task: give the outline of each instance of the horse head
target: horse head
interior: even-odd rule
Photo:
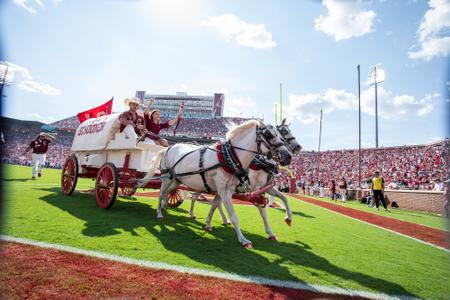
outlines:
[[[294,154],[298,154],[301,150],[302,149],[301,145],[297,142],[296,138],[293,136],[289,127],[289,124],[286,124],[286,118],[284,118],[281,124],[276,126],[277,130],[280,135],[281,139],[285,144],[290,151]]]
[[[277,129],[272,125],[259,122],[259,126],[257,128],[257,136],[256,138],[258,150],[261,154],[266,155],[269,159],[272,158],[283,166],[289,165],[292,159],[292,155],[283,141],[281,136]]]

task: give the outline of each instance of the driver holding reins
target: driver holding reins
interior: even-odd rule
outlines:
[[[148,133],[146,137],[145,141],[149,142],[148,139],[154,142],[155,144],[163,146],[168,147],[168,142],[164,139],[159,136],[160,130],[174,125],[178,123],[182,115],[182,110],[181,108],[177,116],[173,119],[166,122],[161,122],[160,111],[157,109],[153,109],[150,113],[150,109],[154,101],[154,98],[151,98],[149,101],[147,106],[144,111],[144,115],[146,127]]]

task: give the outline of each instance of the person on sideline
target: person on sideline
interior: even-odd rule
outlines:
[[[378,210],[379,210],[379,202],[381,201],[386,212],[390,211],[387,208],[383,193],[385,188],[384,179],[380,176],[380,172],[376,171],[373,178],[372,177],[371,186],[372,193],[374,200],[375,204]]]

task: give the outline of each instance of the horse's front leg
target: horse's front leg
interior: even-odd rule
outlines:
[[[252,248],[253,246],[251,241],[245,238],[240,229],[239,223],[232,202],[232,191],[221,191],[220,194],[223,204],[224,204],[235,230],[238,237],[239,242],[246,248]]]
[[[267,234],[269,239],[273,241],[276,241],[277,239],[275,235],[273,233],[270,227],[267,217],[266,208],[259,205],[257,207],[258,209],[264,224],[265,230],[265,231]]]
[[[272,188],[267,191],[268,194],[279,198],[283,201],[285,208],[286,212],[285,221],[289,226],[291,226],[292,220],[292,213],[291,209],[289,205],[288,199],[280,192],[274,188]]]

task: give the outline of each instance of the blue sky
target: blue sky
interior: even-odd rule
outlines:
[[[178,90],[193,94],[211,95],[215,92],[225,92],[225,115],[264,116],[266,121],[274,123],[274,103],[279,101],[279,83],[283,82],[283,115],[288,117],[298,141],[308,150],[317,149],[320,108],[324,110],[322,149],[357,148],[357,65],[361,64],[362,94],[362,147],[374,147],[374,91],[365,84],[370,65],[382,63],[387,79],[379,86],[379,142],[381,146],[428,143],[445,136],[446,106],[449,91],[448,58],[450,51],[450,0],[346,1],[295,1],[171,0],[137,1],[102,0],[88,1],[50,0],[4,0],[0,17],[5,59],[15,72],[12,84],[6,88],[5,115],[16,118],[51,122],[67,117],[100,104],[115,96],[114,111],[124,110],[122,99],[140,90],[156,93],[175,94]]]

